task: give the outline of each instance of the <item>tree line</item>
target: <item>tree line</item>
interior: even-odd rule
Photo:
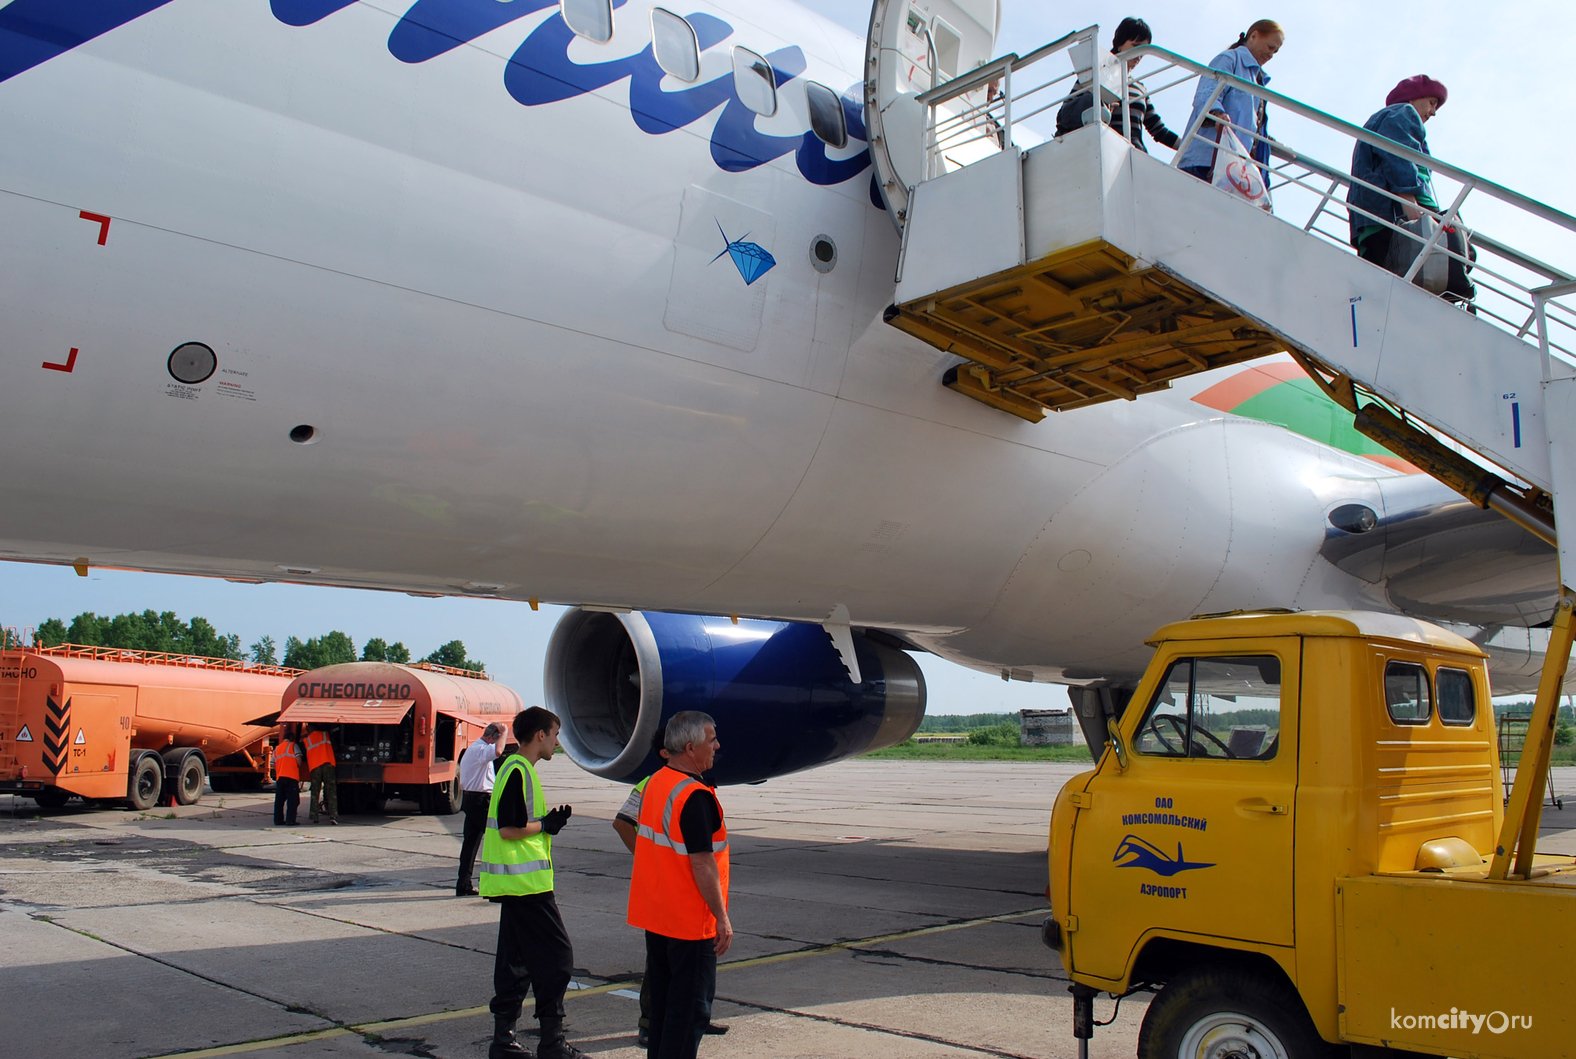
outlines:
[[[35,644],[51,647],[66,643],[88,646],[153,651],[309,669],[359,660],[409,664],[413,653],[404,643],[376,637],[368,639],[358,653],[354,639],[339,629],[303,640],[293,634],[285,639],[282,656],[274,638],[265,634],[243,651],[238,635],[221,633],[206,619],[197,615],[186,622],[172,611],[158,612],[151,610],[108,617],[85,611],[68,621],[53,617],[37,625]],[[441,645],[418,661],[484,673],[485,663],[469,657],[462,641],[455,639]]]

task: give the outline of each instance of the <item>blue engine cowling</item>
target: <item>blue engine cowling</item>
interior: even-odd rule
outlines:
[[[547,705],[562,719],[560,741],[574,762],[596,775],[623,782],[634,782],[661,765],[653,741],[669,717],[684,710],[701,710],[716,719],[721,749],[708,779],[717,784],[754,783],[905,741],[917,728],[924,714],[925,683],[917,663],[905,651],[853,635],[863,683],[851,683],[826,632],[817,625],[664,613],[611,613],[576,609],[567,613],[553,630],[545,662],[544,689]]]

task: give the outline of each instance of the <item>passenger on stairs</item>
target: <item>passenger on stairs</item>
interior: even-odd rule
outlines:
[[[1228,123],[1236,127],[1237,134],[1262,169],[1267,185],[1270,151],[1267,130],[1267,116],[1263,101],[1228,82],[1199,126],[1197,134],[1188,142],[1178,163],[1179,168],[1207,182],[1212,182],[1217,123]],[[1283,46],[1286,34],[1274,20],[1262,19],[1253,23],[1232,46],[1215,57],[1209,65],[1213,68],[1264,87],[1270,79],[1262,68]],[[1188,128],[1192,129],[1220,80],[1201,76],[1196,90]]]
[[[1127,134],[1133,145],[1147,153],[1143,132],[1147,128],[1157,143],[1173,149],[1177,146],[1180,137],[1166,126],[1155,109],[1142,82],[1130,77],[1128,84],[1128,120]],[[1086,82],[1081,82],[1072,95],[1061,107],[1057,114],[1056,135],[1062,136],[1096,120],[1093,92]],[[1120,55],[1136,47],[1150,43],[1154,36],[1145,20],[1127,16],[1117,25],[1110,53]],[[1099,112],[1100,118],[1121,132],[1121,113],[1101,105]],[[1127,61],[1129,75],[1141,60],[1135,58]]]
[[[1391,254],[1397,227],[1417,219],[1425,212],[1438,213],[1440,209],[1429,168],[1366,143],[1356,144],[1351,165],[1352,180],[1347,197],[1351,242],[1361,257],[1403,276],[1417,255],[1413,253]],[[1443,106],[1448,96],[1446,85],[1426,75],[1417,75],[1401,80],[1386,97],[1386,106],[1367,120],[1365,129],[1425,155],[1430,155],[1424,126]],[[1468,276],[1475,254],[1459,224],[1447,227],[1443,246],[1451,253],[1444,290],[1429,288],[1475,312],[1472,302],[1477,291]]]

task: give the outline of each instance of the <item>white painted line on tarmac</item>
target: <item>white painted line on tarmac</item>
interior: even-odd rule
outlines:
[[[441,1011],[383,1021],[287,1035],[255,1041],[198,1050],[166,1053],[153,1059],[206,1059],[257,1052],[320,1040],[352,1035],[382,1037],[409,1028],[457,1019],[487,1016],[490,1012],[486,1004],[463,1009]],[[1045,914],[1045,907],[1029,909],[880,935],[720,964],[717,969],[719,974],[741,969],[764,966],[821,956],[849,950]],[[569,991],[565,1000],[607,994],[638,997],[639,981],[625,980]]]

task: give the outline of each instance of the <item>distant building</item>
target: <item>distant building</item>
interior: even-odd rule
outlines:
[[[1076,718],[1070,709],[1048,710],[1020,709],[1020,740],[1023,746],[1075,746],[1080,740]]]

